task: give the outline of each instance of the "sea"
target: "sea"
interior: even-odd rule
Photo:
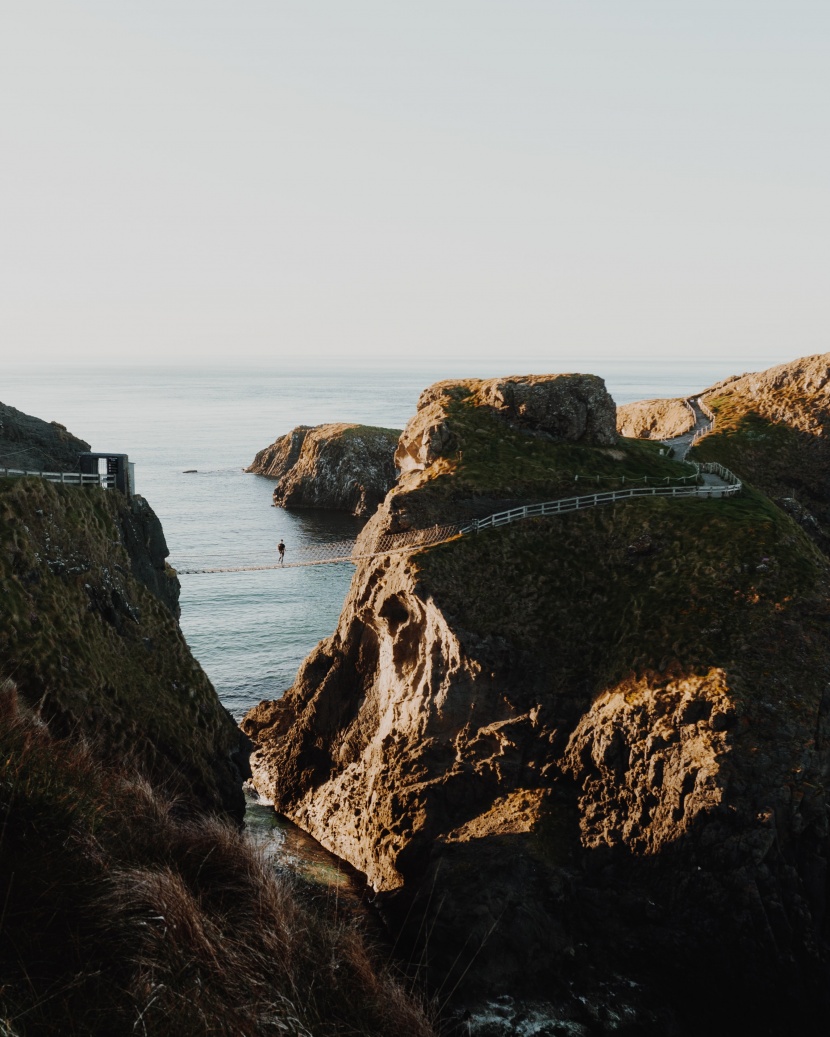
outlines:
[[[384,369],[357,367],[293,368],[239,365],[233,366],[49,366],[3,365],[0,390],[2,402],[49,421],[58,421],[98,452],[126,453],[135,464],[136,491],[146,498],[161,520],[170,552],[169,562],[177,569],[274,565],[278,540],[285,540],[287,562],[299,548],[353,537],[362,525],[350,516],[319,510],[288,511],[272,507],[273,480],[244,472],[257,452],[297,425],[344,421],[402,429],[415,410],[418,396],[431,382],[451,377],[492,377],[512,372],[512,367],[439,365]],[[229,711],[238,720],[260,700],[279,698],[292,683],[300,663],[319,640],[333,633],[354,569],[348,562],[318,566],[181,576],[181,626],[188,643]],[[583,370],[602,376],[617,404],[655,397],[690,395],[729,375],[769,367],[769,361],[635,361],[562,358],[550,370]]]

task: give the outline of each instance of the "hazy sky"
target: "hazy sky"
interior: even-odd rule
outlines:
[[[555,356],[788,358],[829,349],[830,290],[830,4],[821,0],[305,0],[1,0],[0,25],[0,353],[9,360],[329,361],[333,358],[383,363],[474,359],[552,369]]]

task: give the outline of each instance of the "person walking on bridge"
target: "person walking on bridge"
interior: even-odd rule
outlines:
[[[285,545],[282,539],[281,539],[277,546],[279,558],[280,565],[284,565]]]

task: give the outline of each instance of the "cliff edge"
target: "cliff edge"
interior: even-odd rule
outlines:
[[[825,553],[830,554],[830,353],[803,358],[759,372],[725,380],[705,390],[701,395],[716,415],[715,431],[699,442],[690,457],[699,460],[717,460],[733,469],[769,496],[799,523]]]
[[[241,786],[245,741],[185,643],[177,623],[178,583],[166,566],[162,527],[145,501],[107,489],[50,484],[37,478],[0,478],[0,919],[0,1031],[8,1037],[38,1037],[58,1031],[66,1037],[112,1037],[135,1034],[296,1034],[434,1037],[434,1030],[417,1000],[406,994],[355,923],[287,881],[239,828],[244,805]]]

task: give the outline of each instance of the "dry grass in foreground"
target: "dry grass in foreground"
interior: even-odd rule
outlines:
[[[8,682],[0,688],[0,1033],[6,1037],[105,1035],[148,1035],[262,1037],[285,1034],[320,1037],[429,1037],[435,1033],[421,1006],[400,985],[353,921],[333,920],[273,872],[244,835],[215,818],[194,815],[159,794],[127,765],[118,773],[100,766],[93,749],[52,739],[46,729],[19,706],[14,687]]]

